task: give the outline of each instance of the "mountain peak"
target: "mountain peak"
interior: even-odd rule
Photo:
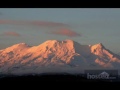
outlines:
[[[104,48],[103,44],[102,43],[99,43],[92,46],[95,48]]]
[[[91,52],[95,52],[94,53],[96,52],[99,53],[100,52],[104,49],[105,49],[105,48],[102,43],[97,43],[99,44],[92,45],[91,48]],[[99,52],[97,52],[97,51],[98,51]]]
[[[73,40],[67,39],[65,41],[68,43],[73,43],[71,44],[75,43],[73,44],[77,43],[79,43]]]
[[[51,44],[59,42],[60,43],[74,43],[75,41],[68,39],[64,40],[63,41],[61,40],[48,40],[43,43],[45,44],[49,44],[47,43]]]
[[[98,44],[94,44],[97,45],[104,45],[101,43],[96,43]]]
[[[28,45],[25,43],[18,43],[20,44],[15,44],[18,45]]]
[[[16,44],[10,47],[13,48],[19,48],[17,47],[22,48],[30,46],[25,43],[20,43]],[[8,46],[8,48],[9,48],[9,47]]]
[[[43,43],[52,43],[50,42],[54,43],[60,41],[58,40],[48,40]]]
[[[12,46],[29,46],[25,43],[19,43],[14,45]]]
[[[78,71],[78,72],[83,69],[86,69],[86,67],[90,69],[91,68],[107,67],[115,67],[115,69],[118,62],[120,65],[120,57],[119,57],[113,53],[108,50],[104,48],[104,46],[100,43],[93,45],[81,45],[77,42],[72,40],[66,39],[66,40],[59,41],[61,40],[48,40],[41,44],[37,46],[29,47],[28,46],[26,43],[22,43],[16,44],[6,49],[0,51],[0,72],[5,73],[12,73],[10,74],[19,73],[41,73],[46,72],[46,68],[49,72],[53,71],[67,70],[67,72],[69,72]],[[54,67],[54,70],[53,69]]]

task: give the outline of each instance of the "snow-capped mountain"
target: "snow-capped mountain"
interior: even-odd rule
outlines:
[[[14,74],[21,73],[36,73],[55,72],[63,72],[78,73],[82,72],[82,70],[86,69],[109,68],[120,68],[120,56],[117,55],[113,53],[104,47],[101,43],[93,45],[82,45],[72,40],[66,40],[62,41],[56,40],[49,40],[37,46],[30,46],[24,43],[22,43],[16,44],[12,46],[2,50],[0,50],[0,72],[3,73],[10,73]]]

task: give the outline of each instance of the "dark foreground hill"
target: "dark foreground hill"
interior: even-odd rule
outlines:
[[[66,74],[68,75],[62,74],[46,74],[42,75],[31,75],[17,76],[13,75],[1,76],[0,81],[3,82],[1,81],[8,82],[10,81],[14,82],[18,81],[23,82],[30,81],[31,82],[35,81],[40,82],[73,82],[71,83],[76,82],[120,82],[120,80],[119,79],[113,80],[91,80],[86,78],[85,76],[81,75],[72,75]]]

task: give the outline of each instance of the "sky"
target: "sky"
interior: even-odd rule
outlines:
[[[81,44],[84,45],[93,45],[98,43],[102,43],[105,47],[115,53],[119,53],[120,51],[120,41],[119,37],[120,31],[120,9],[116,8],[0,8],[0,49],[3,49],[15,44],[20,43],[25,43],[32,46],[34,45],[36,46],[46,41],[47,40],[55,40],[53,39],[59,40],[63,40],[70,39],[76,41]]]

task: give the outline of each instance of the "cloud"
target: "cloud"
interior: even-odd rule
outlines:
[[[75,37],[80,36],[82,35],[78,33],[69,29],[61,29],[59,30],[50,32],[50,34],[62,35],[70,37]]]
[[[14,32],[4,32],[3,35],[10,36],[17,36],[17,37],[22,35],[18,34],[20,33]]]
[[[49,28],[49,32],[47,33],[51,34],[62,35],[70,37],[75,37],[80,36],[82,35],[78,33],[67,28],[70,26],[67,24],[55,22],[40,21],[30,21],[24,20],[26,21],[22,20],[9,20],[5,19],[7,20],[0,20],[0,24],[4,24],[17,25],[25,25],[34,26],[47,27]],[[4,35],[13,36],[21,36],[19,33],[15,32],[5,32]],[[49,27],[55,27],[54,29],[55,30],[55,28],[61,28],[63,28],[56,31],[54,31],[53,32],[53,28],[52,31]]]
[[[6,24],[19,25],[27,25],[40,26],[49,26],[47,27],[52,26],[67,26],[69,25],[62,23],[54,22],[40,21],[30,21],[16,20],[0,20],[0,24]]]

